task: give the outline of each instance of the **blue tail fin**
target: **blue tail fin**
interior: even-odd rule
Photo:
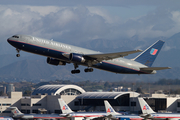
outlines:
[[[160,51],[164,43],[164,41],[160,40],[159,40],[156,42],[148,48],[145,50],[135,58],[133,59],[136,61],[145,65],[149,67],[151,67],[153,63]]]

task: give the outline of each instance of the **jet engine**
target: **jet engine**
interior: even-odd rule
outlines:
[[[53,65],[57,65],[55,66],[60,65],[66,65],[66,62],[61,61],[56,59],[50,58],[48,56],[47,61],[47,63]]]
[[[84,57],[80,54],[74,53],[70,53],[69,58],[70,61],[75,62],[79,62],[84,63],[85,61]]]

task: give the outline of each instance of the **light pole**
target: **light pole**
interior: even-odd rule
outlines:
[[[133,99],[132,104],[133,102],[132,106],[133,104],[133,113],[134,111],[134,87],[135,83],[132,83],[133,87]]]

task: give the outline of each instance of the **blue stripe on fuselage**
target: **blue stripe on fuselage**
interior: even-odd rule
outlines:
[[[96,66],[92,66],[99,69],[101,69],[106,70],[112,72],[118,73],[131,74],[148,74],[137,70],[136,70],[122,66],[115,64],[107,62],[104,61],[104,62],[96,64]]]
[[[32,44],[19,41],[11,40],[7,41],[13,46],[16,48],[20,49],[21,50],[37,54],[50,57],[58,59],[64,61],[68,61],[69,59],[63,56],[62,53],[67,53],[59,50],[58,50],[50,48],[40,46]],[[108,62],[102,61],[104,62],[99,63],[95,65],[92,66],[95,67],[95,68],[104,70],[117,73],[135,74],[148,74],[144,72],[143,72],[133,69],[122,66]],[[82,64],[82,63],[80,64],[88,66],[86,65],[88,64]]]
[[[11,40],[9,40],[11,45],[21,50],[28,52],[37,54],[45,56],[48,56],[54,58],[60,59],[64,61],[68,61],[69,59],[63,56],[62,53],[66,53],[62,51],[61,51],[48,48],[32,44],[28,43],[22,42]]]

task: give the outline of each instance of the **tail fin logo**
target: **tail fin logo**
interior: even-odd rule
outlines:
[[[20,112],[17,111],[19,110],[15,110],[14,112],[15,114]]]
[[[143,107],[143,110],[149,110],[149,108],[147,104]]]
[[[68,108],[65,104],[62,109],[63,110],[68,110]]]
[[[110,108],[112,107],[108,108],[107,113],[109,113],[113,112],[112,108]]]
[[[152,48],[150,52],[151,55],[156,55],[156,54],[158,50],[159,49]]]

